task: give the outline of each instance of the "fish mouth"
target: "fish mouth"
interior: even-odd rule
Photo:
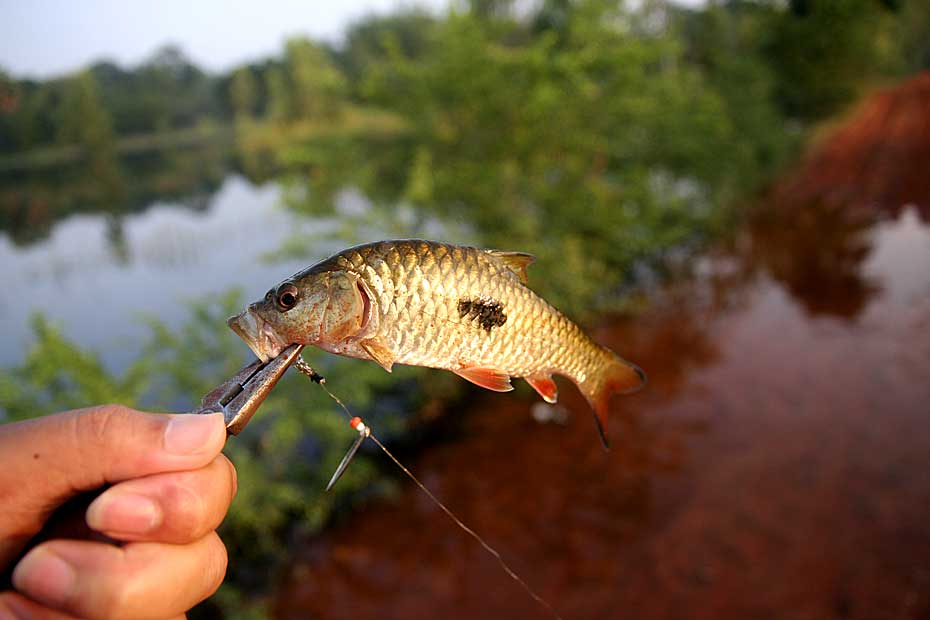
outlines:
[[[267,362],[282,352],[289,345],[273,329],[269,324],[250,308],[237,315],[227,319],[227,325],[243,340],[262,362]]]

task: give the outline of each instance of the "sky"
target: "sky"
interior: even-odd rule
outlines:
[[[385,13],[402,6],[423,6],[435,12],[448,4],[447,0],[318,0],[252,0],[248,1],[192,0],[159,0],[152,2],[125,0],[0,0],[0,68],[16,77],[48,78],[70,73],[103,58],[127,66],[138,64],[160,47],[170,43],[179,45],[196,64],[210,71],[224,71],[244,62],[263,58],[280,52],[286,37],[303,33],[313,38],[336,42],[352,21],[370,13]]]

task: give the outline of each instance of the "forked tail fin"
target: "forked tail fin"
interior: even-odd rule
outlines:
[[[608,349],[601,347],[602,354],[588,374],[585,381],[578,386],[586,397],[593,410],[600,437],[605,449],[610,448],[606,433],[607,428],[609,401],[611,394],[629,394],[640,390],[645,386],[647,380],[644,371],[637,366],[621,358]]]

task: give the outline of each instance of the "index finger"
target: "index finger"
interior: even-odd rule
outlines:
[[[106,405],[92,408],[66,412],[0,427],[0,449],[7,472],[5,479],[17,479],[17,487],[25,480],[39,483],[44,494],[61,495],[98,488],[104,484],[156,473],[200,468],[209,463],[223,448],[226,436],[222,414],[157,414],[142,412],[118,405]]]

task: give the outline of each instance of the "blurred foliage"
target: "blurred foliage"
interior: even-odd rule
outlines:
[[[237,121],[254,117],[256,113],[257,93],[257,85],[256,80],[252,71],[249,67],[240,67],[233,74],[230,86],[230,98],[234,114]]]
[[[126,369],[122,377],[114,377],[106,371],[96,355],[81,349],[63,337],[59,330],[38,315],[33,317],[32,328],[37,342],[30,350],[20,366],[0,374],[0,410],[6,420],[20,420],[51,412],[87,406],[91,403],[120,402],[136,402],[148,387],[148,361],[139,360]]]
[[[353,96],[357,99],[361,97],[359,90],[364,72],[374,63],[379,61],[390,47],[399,49],[408,57],[418,57],[428,52],[427,34],[437,20],[428,13],[419,8],[401,9],[391,14],[367,17],[350,25],[345,35],[345,44],[334,52],[337,63],[346,76],[353,91]]]
[[[886,74],[902,67],[894,66],[902,51],[895,37],[895,14],[888,5],[877,0],[790,0],[788,10],[777,14],[770,21],[772,30],[767,50],[778,78],[777,93],[779,102],[788,115],[806,120],[821,119],[839,111],[855,99],[863,87],[868,87],[867,77]]]
[[[393,219],[399,205],[409,205],[419,217],[407,234],[419,234],[432,218],[465,232],[459,240],[532,252],[539,257],[532,283],[558,305],[578,313],[612,297],[631,277],[633,264],[659,261],[665,251],[693,242],[717,226],[726,215],[725,206],[777,167],[790,151],[791,138],[772,124],[779,118],[768,96],[756,101],[732,87],[722,93],[688,60],[675,28],[663,26],[664,12],[627,12],[603,1],[573,4],[554,30],[511,18],[501,9],[451,15],[422,26],[414,52],[405,51],[389,29],[380,40],[384,53],[371,56],[360,72],[362,102],[394,113],[407,121],[408,134],[386,146],[383,141],[362,139],[337,145],[312,142],[290,146],[286,162],[296,173],[293,207],[316,215],[332,212],[338,192],[347,185],[361,188],[375,208],[357,215],[358,225]],[[720,85],[744,74],[763,96],[770,90],[767,75],[748,61],[744,67],[728,65],[715,74]]]
[[[288,120],[307,118],[325,119],[331,121],[338,117],[343,103],[346,87],[345,78],[335,67],[324,50],[307,39],[301,38],[292,38],[286,43],[285,54],[289,81],[287,91],[289,100],[286,107],[289,111]]]

